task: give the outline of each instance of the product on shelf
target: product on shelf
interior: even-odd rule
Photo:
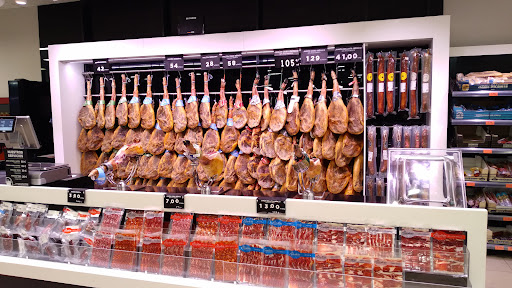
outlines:
[[[409,91],[408,86],[409,82],[408,78],[409,70],[409,58],[408,54],[405,50],[401,55],[400,60],[400,100],[399,107],[398,111],[406,111],[408,110],[407,106],[408,102],[408,93]]]
[[[96,124],[96,118],[94,109],[92,105],[92,99],[91,86],[92,84],[90,79],[88,79],[87,82],[87,94],[85,102],[83,106],[79,111],[78,120],[81,126],[85,129],[92,129]]]
[[[395,78],[394,80],[396,64],[395,62],[396,52],[386,52],[385,56],[387,64],[386,83],[386,114],[396,114],[395,109]]]
[[[380,256],[385,256],[389,257],[393,256],[394,250],[394,246],[396,234],[396,229],[393,227],[373,226],[373,225],[368,227],[368,235],[367,244],[371,249],[373,254]]]
[[[433,230],[432,235],[433,268],[435,272],[443,272],[461,274],[465,273],[465,259],[464,248],[466,237],[465,232],[457,231],[437,230]]]
[[[312,246],[315,238],[315,234],[317,229],[317,223],[314,221],[309,221],[299,220],[295,222],[296,228],[295,245],[299,246],[303,246],[306,245]]]
[[[369,235],[367,231],[367,225],[360,225],[348,224],[346,228],[346,249],[345,253],[346,255],[350,254],[354,254],[358,255],[364,251],[365,251],[368,244]]]
[[[386,193],[385,194],[386,188],[386,186],[384,178],[379,176],[380,177],[375,178],[376,186],[376,196],[384,197]]]
[[[188,273],[188,278],[198,278],[203,279],[210,280],[212,273],[212,268],[213,260],[215,249],[215,238],[211,236],[204,236],[196,235],[190,244],[191,248],[191,258],[189,262]]]
[[[95,232],[94,237],[94,241],[92,247],[93,247],[91,257],[89,263],[92,266],[108,268],[110,263],[111,250],[113,242],[114,236],[111,230],[107,231],[100,230],[100,231]]]
[[[304,287],[313,287],[314,278],[313,280],[314,273],[313,270],[315,255],[313,252],[313,246],[310,244],[301,244],[295,243],[293,250],[288,252],[287,258],[289,271],[288,272],[288,287],[297,287],[295,288]]]
[[[244,217],[242,221],[242,229],[241,236],[242,238],[251,239],[263,239],[265,235],[265,228],[267,223],[267,219],[261,218]]]
[[[240,228],[240,224],[242,221],[240,217],[238,216],[223,216],[219,217],[219,237],[223,237],[238,236]]]
[[[163,236],[162,247],[162,261],[161,274],[180,277],[185,277],[185,264],[186,258],[184,258],[185,254],[185,248],[188,243],[188,234],[169,234]]]
[[[289,253],[290,246],[290,242],[269,241],[265,243],[264,252],[262,272],[262,280],[261,285],[268,287],[284,287],[287,282],[286,276],[287,274],[287,253]]]
[[[361,135],[364,131],[364,109],[360,99],[359,98],[359,86],[356,73],[354,69],[352,69],[352,82],[350,83],[353,87],[352,88],[352,93],[347,105],[349,119],[347,131],[351,134],[356,135]]]
[[[327,244],[319,247],[315,255],[316,284],[316,288],[344,287],[343,276],[343,266],[342,253],[338,245],[327,245]]]
[[[464,173],[464,177],[466,181],[487,181],[489,174],[489,168],[483,158],[479,156],[474,156],[474,158],[464,157],[463,160]]]
[[[138,88],[139,84],[139,76],[137,73],[134,77],[134,88],[133,95],[128,105],[128,126],[130,129],[134,129],[138,127],[140,124],[141,120],[140,107],[139,92]]]
[[[421,148],[421,127],[419,126],[412,126],[412,133],[411,138],[412,136],[412,141],[411,148]]]
[[[142,245],[140,261],[139,267],[139,271],[156,274],[160,272],[160,256],[162,248],[162,232],[157,232],[153,234],[145,234],[142,240]]]
[[[157,233],[162,231],[163,225],[164,212],[162,211],[145,211],[144,214],[143,233],[144,235]]]
[[[304,97],[303,103],[301,107],[299,112],[300,122],[300,131],[304,133],[309,133],[313,129],[315,118],[315,108],[312,100],[313,94],[314,84],[315,72],[313,68],[310,71],[310,80],[309,80],[307,93]],[[264,129],[263,123],[261,129]]]
[[[260,76],[257,72],[253,83],[252,92],[252,96],[249,105],[247,109],[248,121],[247,121],[249,128],[254,128],[260,124],[262,113],[262,105],[260,97],[258,93],[257,87],[259,83],[260,79]]]
[[[512,148],[512,128],[509,126],[490,126],[489,129],[489,134],[491,134],[491,147],[496,148]]]
[[[132,271],[136,268],[137,252],[137,245],[139,236],[139,232],[135,230],[118,230],[115,234],[114,239],[115,237],[114,247],[111,265],[111,268],[115,269],[119,269]]]
[[[293,89],[293,93],[290,99],[287,110],[287,114],[285,128],[288,134],[292,136],[296,135],[300,130],[299,106],[300,98],[298,94],[298,74],[296,70],[292,71],[293,77],[293,84],[292,82]],[[240,97],[241,99],[241,93],[239,93]]]
[[[110,207],[106,207],[103,212],[102,218],[100,226],[100,230],[115,230],[119,228],[124,212],[124,209],[120,208]]]
[[[380,156],[380,166],[379,171],[382,175],[386,175],[387,173],[388,158],[389,132],[389,127],[385,126],[381,126],[383,127],[380,127],[381,141]]]
[[[368,148],[367,162],[368,174],[371,175],[376,175],[377,172],[376,169],[377,146],[376,139],[376,127],[374,126],[368,126],[367,130]]]
[[[418,98],[417,94],[419,71],[420,54],[418,49],[412,49],[409,54],[410,64],[410,76],[409,89],[410,87],[409,96],[409,119],[419,119],[418,110]]]
[[[177,95],[177,97],[174,102],[173,100],[172,106],[174,125],[174,129],[175,133],[179,133],[185,131],[185,130],[187,126],[187,117],[185,109],[181,92],[181,78],[176,77],[175,79]]]
[[[137,234],[137,239],[140,239],[144,225],[144,211],[138,210],[130,210],[125,213],[124,228],[127,230],[135,230]]]
[[[403,141],[402,139],[403,148],[413,148],[412,145],[413,138],[412,135],[412,127],[410,126],[404,126],[403,129]]]
[[[393,125],[392,138],[392,142],[393,148],[403,148],[402,145],[402,126],[400,125]]]
[[[324,245],[333,245],[331,246],[339,245],[340,247],[344,244],[344,240],[345,230],[344,224],[336,223],[322,222],[317,223],[317,243]]]
[[[173,213],[171,216],[171,221],[169,225],[169,234],[172,235],[177,235],[184,234],[188,236],[190,233],[191,228],[192,224],[193,216],[191,213]]]
[[[295,240],[297,228],[296,229],[295,221],[291,219],[287,219],[271,218],[268,223],[269,223],[268,228],[268,240],[273,241],[293,241]]]
[[[237,263],[238,239],[238,235],[234,236],[226,237],[220,236],[219,238],[215,243],[215,259],[214,272],[215,270],[214,278],[216,281],[233,282],[237,281]]]
[[[403,288],[403,273],[402,258],[380,257],[374,259],[373,276],[373,287],[378,288]]]
[[[379,52],[378,54],[377,52],[377,85],[378,83],[377,90],[377,107],[376,114],[379,115],[384,115],[385,113],[385,81],[386,75],[385,56],[383,52]]]
[[[487,207],[491,209],[494,208],[494,210],[497,206],[508,207],[512,207],[512,197],[506,192],[495,191],[491,191],[487,190],[488,191],[484,191],[485,197],[487,203]]]
[[[473,87],[470,86],[480,85],[484,85],[493,84],[499,84],[497,83],[506,84],[512,84],[512,73],[503,73],[496,71],[485,71],[481,72],[472,72],[465,75],[459,72],[456,76],[459,86],[461,90],[466,91]]]
[[[512,158],[501,158],[497,159],[486,159],[487,164],[489,167],[489,181],[504,182],[512,182]]]
[[[105,88],[104,77],[100,77],[100,100],[96,102],[95,108],[94,110],[96,117],[96,127],[100,129],[103,129],[105,125]],[[96,150],[98,149],[94,149],[92,150]]]
[[[331,75],[333,82],[333,92],[332,100],[329,106],[328,111],[328,127],[331,132],[338,134],[342,134],[346,132],[348,127],[348,112],[341,95],[337,78],[337,75],[335,71],[331,71]],[[328,158],[325,159],[333,160]],[[329,131],[326,132],[329,133]]]
[[[431,262],[430,258],[431,242],[429,229],[401,228],[400,233],[401,249],[404,269],[414,271],[431,272]]]
[[[326,89],[327,76],[322,72],[321,79],[322,83],[321,90],[320,94],[316,102],[315,107],[315,123],[312,131],[312,136],[316,138],[320,138],[324,135],[328,128],[328,112],[326,104]]]
[[[214,215],[197,215],[196,218],[196,222],[197,222],[195,235],[198,236],[210,236],[214,237],[216,236],[219,229],[219,220],[218,216]]]
[[[63,261],[66,262],[72,262],[70,263],[80,262],[79,246],[79,242],[81,235],[81,229],[79,225],[73,225],[71,226],[65,226],[63,230],[61,235],[62,247],[62,256],[64,257]]]
[[[420,113],[426,113],[430,112],[431,90],[431,84],[432,62],[432,56],[431,49],[426,49],[421,51],[422,71],[422,87],[421,102]]]
[[[366,56],[366,74],[367,72],[366,79],[367,83],[366,90],[366,115],[367,119],[374,118],[374,83],[373,79],[374,67],[373,63],[374,59],[374,54],[370,52],[368,52]]]
[[[238,267],[238,283],[244,284],[257,285],[261,285],[261,274],[264,254],[263,251],[262,240],[253,238],[241,238],[239,245],[239,254],[240,252]]]
[[[373,265],[372,260],[370,256],[360,255],[346,255],[344,263],[345,281],[345,287],[349,288],[366,287],[371,287],[372,283],[372,277]]]

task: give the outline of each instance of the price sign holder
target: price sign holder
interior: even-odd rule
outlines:
[[[111,66],[108,59],[96,59],[94,60],[93,61],[93,67],[94,73],[99,74],[109,73],[111,69]]]
[[[276,50],[274,51],[275,67],[278,68],[290,68],[295,67],[300,65],[300,49],[296,48],[298,49],[292,49]]]
[[[326,64],[328,61],[328,54],[327,47],[317,47],[313,48],[306,48],[302,49],[301,54],[301,65],[307,65]]]
[[[222,58],[223,65],[223,69],[241,69],[242,67],[242,54],[240,53],[223,53]]]
[[[85,189],[73,188],[71,189],[69,189],[67,195],[67,202],[69,203],[84,204],[85,202]]]
[[[6,158],[5,162],[6,168],[6,185],[23,186],[29,186],[30,182],[28,170],[28,159],[27,150],[23,149],[6,149]]]
[[[361,44],[352,44],[348,45],[339,45],[335,46],[334,55],[334,59],[335,63],[343,63],[358,62],[362,62],[363,60],[363,45]]]
[[[286,214],[286,198],[282,197],[258,197],[256,201],[256,207],[257,213],[264,214]]]
[[[165,194],[164,195],[164,208],[177,209],[184,209],[185,207],[185,193],[167,193]]]
[[[201,69],[203,70],[207,70],[220,69],[220,63],[221,59],[220,58],[220,54],[216,53],[218,54],[205,54],[201,55],[201,60],[200,58],[201,64]]]
[[[164,62],[164,67],[166,71],[183,71],[184,69],[184,60],[182,55],[178,56],[166,56]]]

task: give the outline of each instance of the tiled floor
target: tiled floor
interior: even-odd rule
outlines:
[[[486,288],[505,288],[512,287],[512,252],[506,252],[488,251],[487,261]]]

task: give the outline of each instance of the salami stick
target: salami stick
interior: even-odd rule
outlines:
[[[406,52],[404,51],[401,56],[400,67],[401,65],[400,76],[400,98],[399,111],[407,111],[408,89],[408,76],[409,62],[409,58]]]
[[[418,119],[418,110],[417,87],[417,80],[419,65],[420,55],[417,50],[413,49],[410,56],[411,62],[410,78],[409,111],[409,119]]]
[[[366,115],[367,119],[374,118],[374,92],[373,71],[373,66],[374,54],[372,53],[368,53],[367,56],[366,70],[367,76],[366,98]]]
[[[431,69],[432,59],[431,50],[427,49],[422,52],[422,87],[421,102],[421,106],[420,113],[426,113],[430,112],[430,105],[431,91],[430,87],[431,79]]]
[[[389,113],[394,113],[395,104],[394,93],[394,79],[395,63],[395,59],[393,55],[390,51],[387,55],[387,78],[386,101],[387,105],[385,106],[387,107],[386,112]]]
[[[377,104],[377,114],[379,115],[383,115],[385,111],[385,103],[384,105],[385,99],[385,66],[385,60],[382,52],[378,53],[377,52],[378,62],[378,69],[377,73],[378,77],[378,83]]]

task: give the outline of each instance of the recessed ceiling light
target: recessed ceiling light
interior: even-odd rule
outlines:
[[[26,5],[27,4],[27,0],[16,0],[16,2],[15,0],[16,4],[21,5]]]

